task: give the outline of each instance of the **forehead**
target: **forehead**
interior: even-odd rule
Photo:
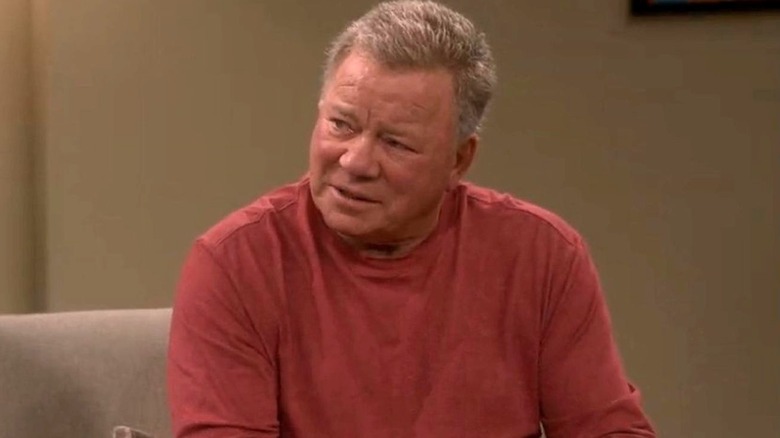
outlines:
[[[455,100],[452,74],[444,68],[390,68],[361,53],[351,53],[341,62],[324,84],[322,99],[332,103],[339,102],[358,105],[366,104],[382,106],[389,106],[415,113],[452,113]]]

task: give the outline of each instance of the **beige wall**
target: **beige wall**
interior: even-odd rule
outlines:
[[[770,436],[779,428],[780,310],[780,15],[764,14],[629,19],[623,0],[591,2],[450,1],[488,30],[500,67],[501,84],[472,179],[534,200],[559,212],[581,230],[589,242],[602,272],[618,339],[631,375],[643,389],[647,407],[664,437]],[[42,1],[35,23],[44,23],[46,52],[37,68],[44,73],[40,100],[42,151],[35,160],[41,173],[44,250],[37,262],[45,276],[46,310],[168,306],[180,262],[193,238],[221,216],[273,186],[298,177],[305,169],[305,148],[314,111],[321,53],[328,38],[372,2],[349,0],[331,8],[332,2],[173,0],[75,0],[63,2]],[[1,267],[15,263],[4,238],[23,222],[6,207],[9,190],[3,186]],[[4,161],[9,150],[19,163],[23,134],[0,143]],[[18,73],[0,73],[2,95],[25,82]],[[2,59],[21,59],[3,47]],[[13,118],[3,109],[3,128]]]
[[[32,192],[33,188],[32,167],[32,140],[31,83],[29,79],[31,71],[31,44],[30,9],[27,0],[0,0],[0,313],[29,311],[33,309],[35,298],[33,287],[33,209]]]

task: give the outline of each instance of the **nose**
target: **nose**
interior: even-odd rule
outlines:
[[[342,168],[354,177],[365,179],[378,178],[380,169],[379,164],[375,155],[376,151],[375,144],[366,133],[356,137],[347,145],[345,150],[339,159],[339,163]]]

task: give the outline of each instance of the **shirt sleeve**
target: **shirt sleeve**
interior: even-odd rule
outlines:
[[[187,257],[177,289],[171,324],[167,369],[168,395],[175,438],[220,438],[279,437],[277,397],[278,393],[276,357],[276,341],[273,330],[258,329],[252,321],[239,293],[235,280],[225,270],[202,241],[198,241]]]
[[[641,408],[639,392],[627,381],[612,333],[610,318],[596,270],[584,244],[579,240],[574,246],[564,275],[552,284],[543,313],[542,340],[540,354],[540,389],[542,422],[547,438],[655,437],[655,432]]]

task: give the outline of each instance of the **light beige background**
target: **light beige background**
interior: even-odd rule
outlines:
[[[31,65],[32,57],[30,7],[27,0],[0,0],[0,312],[29,309],[35,305],[33,268],[34,264],[33,183],[33,130]]]
[[[537,202],[563,215],[587,237],[601,270],[620,345],[630,374],[643,390],[647,407],[663,437],[773,436],[780,428],[780,194],[780,14],[757,14],[631,19],[625,1],[459,1],[449,2],[484,27],[496,51],[501,82],[472,179]],[[328,39],[373,2],[356,0],[337,2],[264,0],[0,0],[0,312],[168,306],[181,261],[194,237],[225,214],[272,187],[296,178],[305,171],[307,142],[314,111],[322,53]]]

